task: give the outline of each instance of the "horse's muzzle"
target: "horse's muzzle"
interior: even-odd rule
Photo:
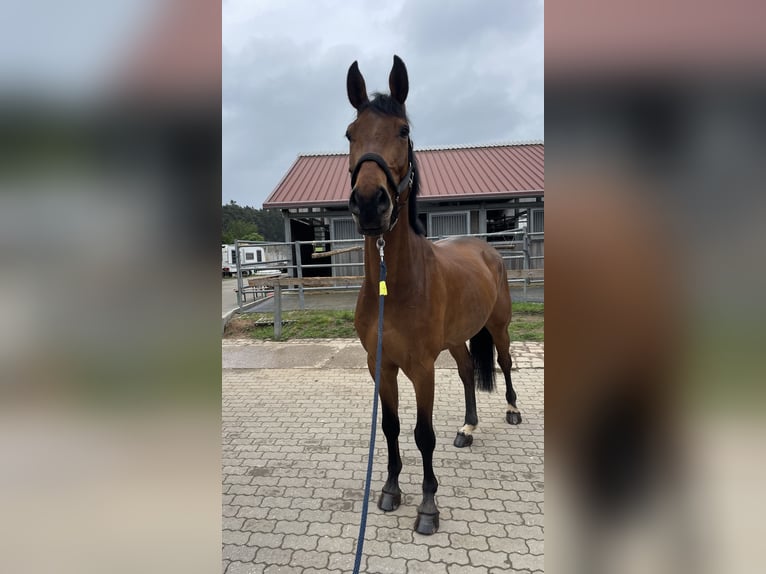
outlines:
[[[387,229],[390,218],[392,204],[386,189],[382,187],[378,187],[373,194],[364,194],[357,188],[353,188],[349,201],[349,209],[357,225],[358,231],[363,235],[379,235]]]

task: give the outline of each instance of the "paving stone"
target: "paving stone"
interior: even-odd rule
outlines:
[[[503,538],[493,537],[488,537],[487,540],[490,550],[497,552],[504,552],[509,553],[513,552],[520,553],[526,553],[528,549],[524,540],[522,539],[516,539],[504,537]]]
[[[290,563],[293,553],[292,549],[276,548],[261,548],[256,552],[254,561],[270,565],[285,565]]]
[[[299,516],[301,511],[295,509],[285,508],[271,508],[267,514],[267,519],[274,519],[278,521],[292,521],[297,520]],[[287,501],[289,506],[289,500]]]
[[[507,536],[507,527],[500,523],[470,523],[470,533],[475,535],[488,536]]]
[[[258,564],[239,562],[231,562],[225,572],[225,574],[262,574],[264,571],[264,565]]]
[[[413,539],[413,530],[404,530],[396,528],[386,528],[378,527],[376,534],[376,539],[384,541],[411,543]]]
[[[252,533],[248,542],[248,546],[263,547],[268,547],[277,548],[281,546],[284,538],[284,534],[264,533]]]
[[[263,508],[251,506],[242,506],[237,512],[237,518],[266,518],[266,516],[269,512],[269,508]]]
[[[240,545],[245,545],[249,539],[251,535],[251,533],[245,531],[241,531],[223,530],[222,535],[222,540],[223,544]]]
[[[485,550],[489,548],[486,536],[479,536],[471,534],[453,534],[449,536],[452,542],[452,546],[457,548],[472,549]]]
[[[538,512],[534,514],[526,513],[522,515],[523,523],[532,526],[536,525],[542,527],[544,522],[544,515]]]
[[[342,525],[329,523],[311,523],[308,528],[308,534],[313,535],[333,537],[338,537],[341,533]]]
[[[234,561],[248,562],[253,560],[256,551],[254,548],[246,546],[228,545],[223,545],[222,555],[223,559]]]
[[[435,562],[442,562],[450,564],[468,564],[469,562],[467,551],[465,549],[455,548],[449,548],[435,547],[430,549],[430,559]]]
[[[544,541],[534,540],[527,540],[526,543],[530,554],[539,555],[544,554]]]
[[[302,567],[311,567],[321,569],[326,567],[329,562],[330,553],[317,551],[296,550],[293,554],[291,565]]]
[[[331,537],[320,537],[318,541],[317,550],[331,552],[346,552],[350,553],[354,550],[355,542],[352,538]]]
[[[290,566],[284,565],[270,565],[264,569],[264,574],[303,574],[303,568],[299,567]]]
[[[280,547],[305,550],[312,550],[316,549],[319,540],[318,536],[288,534],[284,536]]]
[[[394,542],[390,544],[390,556],[394,558],[404,558],[408,560],[414,560],[427,561],[429,558],[428,548],[425,546],[399,542]]]
[[[295,509],[306,510],[318,510],[322,504],[321,500],[313,498],[291,498],[290,503],[290,507]]]
[[[244,522],[242,529],[247,531],[254,532],[273,532],[276,524],[277,524],[275,520],[257,519],[249,519]]]
[[[391,555],[391,546],[388,542],[376,540],[365,540],[363,550],[365,556],[375,556],[386,557]]]
[[[506,530],[509,537],[514,538],[544,540],[544,536],[542,528],[538,526],[514,525],[507,525]]]
[[[329,557],[328,569],[336,569],[345,572],[351,572],[353,568],[355,557],[352,553],[331,553]],[[363,555],[360,571],[365,572],[366,559]]]
[[[309,523],[305,522],[300,522],[288,520],[284,521],[277,522],[274,528],[274,532],[280,533],[291,534],[303,534],[307,533]]]
[[[485,567],[472,566],[456,565],[448,565],[448,574],[489,574],[489,569]]]
[[[429,536],[426,536],[414,533],[413,544],[422,544],[428,546],[441,546],[445,547],[450,545],[449,534],[444,532],[438,532]]]
[[[369,556],[367,560],[367,567],[366,572],[373,574],[400,574],[407,571],[406,568],[407,561],[400,558],[396,559],[387,557]]]
[[[482,565],[488,567],[503,567],[508,568],[510,565],[508,558],[508,554],[503,552],[484,552],[477,550],[468,551],[469,558],[471,563],[477,565]]]
[[[222,530],[240,530],[245,522],[244,518],[224,517],[222,520]]]
[[[541,554],[536,555],[530,554],[509,554],[512,566],[514,569],[541,570],[544,568],[544,556]]]
[[[442,563],[435,563],[412,560],[408,560],[406,564],[406,572],[414,574],[448,574],[447,565]]]

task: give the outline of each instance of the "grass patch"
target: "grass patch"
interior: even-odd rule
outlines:
[[[511,341],[536,341],[540,342],[544,341],[544,319],[542,313],[527,314],[514,311],[512,319],[508,329]]]
[[[353,325],[354,315],[353,311],[307,310],[303,311],[287,311],[282,314],[283,323],[282,334],[282,340],[301,338],[353,338],[357,336]],[[224,337],[249,337],[261,340],[273,340],[274,331],[273,322],[273,313],[249,313],[233,318],[227,326]]]
[[[512,302],[513,320],[519,315],[535,315],[544,316],[544,303]]]
[[[357,337],[353,324],[354,311],[305,310],[283,312],[282,340],[296,339],[351,338]],[[508,330],[512,341],[544,341],[544,303],[513,303],[513,316]],[[274,340],[273,314],[269,313],[249,313],[233,317],[225,329],[224,337],[247,337],[260,340]]]

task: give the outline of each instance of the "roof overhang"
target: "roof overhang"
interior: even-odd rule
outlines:
[[[466,194],[442,196],[418,197],[418,204],[427,203],[434,203],[458,201],[469,202],[474,203],[484,201],[493,201],[519,198],[526,197],[535,197],[544,196],[544,189],[538,189],[534,190],[524,190],[501,193],[483,194]],[[323,208],[342,208],[347,206],[347,201],[312,201],[290,202],[270,202],[262,204],[264,209],[294,209]]]

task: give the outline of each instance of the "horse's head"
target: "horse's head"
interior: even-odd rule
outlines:
[[[357,117],[348,127],[346,135],[350,143],[349,161],[352,189],[349,201],[349,208],[360,233],[364,235],[377,236],[389,231],[397,221],[400,207],[405,204],[411,191],[414,174],[409,134],[410,129],[404,104],[408,93],[408,77],[405,65],[398,56],[394,56],[394,62],[389,78],[390,95],[376,94],[371,102],[368,98],[365,83],[356,61],[351,65],[347,77],[347,89],[349,100],[357,111]]]

